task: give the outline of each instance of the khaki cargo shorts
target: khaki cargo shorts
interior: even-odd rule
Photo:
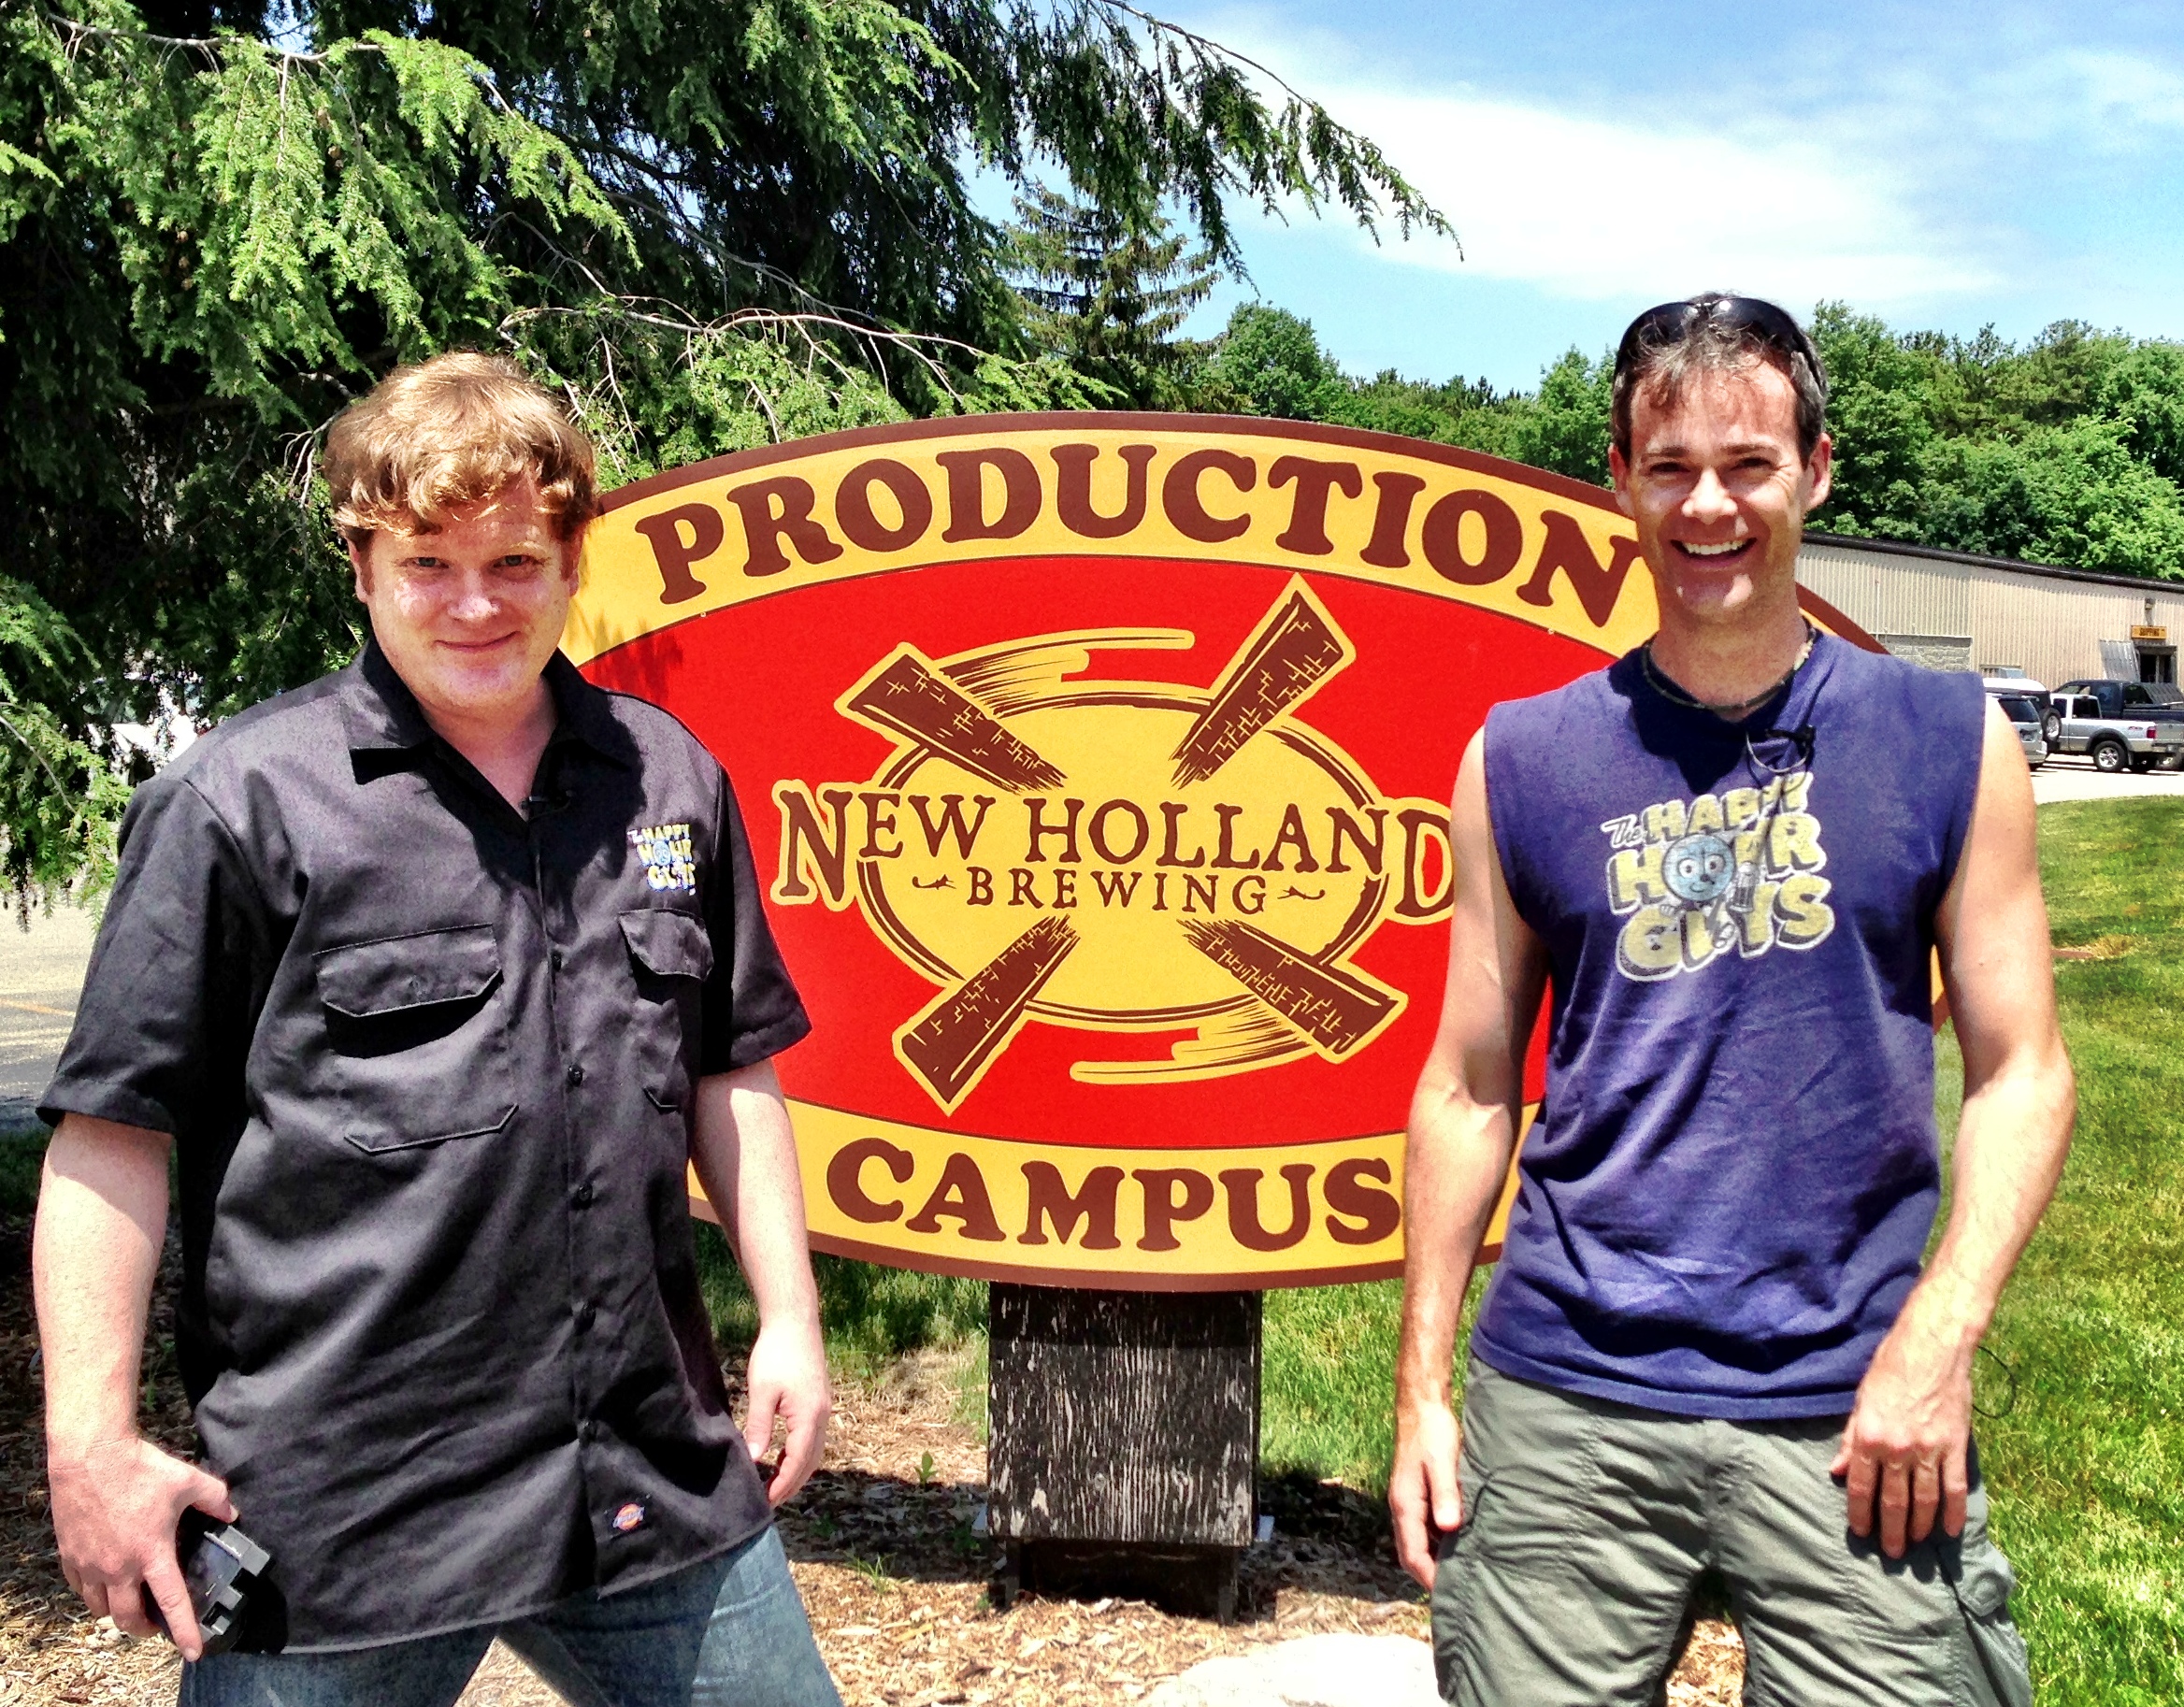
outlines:
[[[1959,1540],[1935,1533],[1894,1561],[1847,1531],[1844,1493],[1828,1472],[1839,1442],[1842,1418],[1751,1423],[1675,1416],[1554,1390],[1502,1375],[1473,1359],[1463,1403],[1463,1526],[1443,1542],[1430,1611],[1442,1696],[1462,1707],[1640,1707],[1666,1701],[1666,1680],[1689,1633],[1693,1585],[1709,1568],[1724,1578],[1747,1652],[1747,1707],[2025,1707],[2033,1700],[2023,1643],[2007,1613],[2014,1576],[1987,1532],[1987,1497],[1974,1459],[1967,1525]]]

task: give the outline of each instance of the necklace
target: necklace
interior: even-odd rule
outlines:
[[[1758,693],[1736,702],[1708,703],[1688,694],[1664,675],[1654,662],[1650,639],[1641,649],[1642,667],[1648,682],[1661,696],[1684,707],[1707,712],[1732,721],[1769,700],[1789,683],[1810,657],[1817,640],[1817,632],[1807,621],[1805,639],[1793,664],[1778,680]]]

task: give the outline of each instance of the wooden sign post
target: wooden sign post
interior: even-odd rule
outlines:
[[[1349,430],[1276,422],[1096,413],[965,418],[880,427],[727,456],[624,487],[591,528],[565,649],[594,681],[666,705],[717,753],[738,790],[773,925],[816,1026],[779,1065],[795,1119],[813,1246],[826,1253],[993,1281],[991,1526],[1011,1584],[1059,1584],[1137,1558],[1224,1614],[1256,1520],[1259,1291],[1389,1276],[1401,1271],[1403,1118],[1439,1006],[1452,882],[1446,800],[1462,752],[1494,701],[1554,688],[1646,638],[1656,606],[1630,526],[1602,491],[1465,451]]]
[[[1160,1294],[995,1284],[989,1308],[989,1531],[996,1540],[995,1599],[1003,1605],[1020,1589],[1131,1595],[1228,1621],[1235,1614],[1238,1562],[1256,1533],[1260,1384],[1260,1297],[1257,1292]]]

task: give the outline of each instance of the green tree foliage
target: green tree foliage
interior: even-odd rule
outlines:
[[[1322,348],[1311,323],[1285,310],[1250,302],[1234,309],[1208,366],[1211,378],[1238,401],[1246,412],[1279,419],[1329,421],[1341,419],[1340,409],[1349,391],[1335,361]]]
[[[2144,341],[2122,351],[2105,368],[2094,389],[2093,400],[2099,410],[2118,423],[2124,442],[2134,457],[2171,482],[2184,483],[2184,344]]]
[[[978,167],[1028,185],[1035,161],[1136,234],[1180,206],[1214,264],[1234,261],[1231,208],[1300,197],[1401,229],[1443,223],[1368,141],[1217,46],[1114,0],[455,0],[430,7],[362,0],[21,0],[0,13],[0,495],[19,525],[10,582],[0,587],[0,659],[18,727],[112,758],[112,724],[169,703],[206,722],[338,663],[358,642],[343,565],[312,499],[315,433],[392,365],[454,346],[507,350],[568,395],[602,442],[611,480],[769,439],[913,413],[1087,403],[1099,384],[1030,336],[1001,232],[972,207],[969,173]],[[18,788],[0,807],[0,859],[18,887],[78,869],[106,813],[94,790],[50,810]]]
[[[1877,318],[1851,316],[1837,305],[1822,308],[1811,329],[1829,375],[1829,421],[1835,450],[1832,499],[1824,519],[1828,525],[1843,527],[1845,519],[1909,511],[1918,505],[1923,455],[1940,432],[1920,392],[1921,358],[1898,340]]]
[[[1506,452],[1514,459],[1599,485],[1608,484],[1606,452],[1611,434],[1612,359],[1605,355],[1593,362],[1573,348],[1545,372],[1538,393],[1513,405]]]
[[[1930,333],[1901,334],[1840,304],[1820,304],[1810,328],[1831,377],[1830,423],[1835,450],[1832,498],[1813,519],[1818,528],[2105,572],[2184,579],[2184,344],[2097,332],[2079,322],[2061,322],[2020,349],[1988,332],[1968,340]],[[1305,320],[1257,303],[1238,308],[1207,363],[1249,412],[1361,426],[1478,449],[1596,484],[1607,484],[1606,451],[1611,430],[1612,359],[1572,350],[1545,370],[1536,392],[1505,394],[1458,378],[1438,386],[1384,372],[1367,380],[1344,375]]]
[[[2184,508],[2177,485],[2131,454],[2121,423],[2092,413],[2066,424],[2033,428],[2020,436],[1937,439],[1921,461],[1916,504],[1908,519],[1890,515],[1887,521],[1918,528],[1913,538],[1947,539],[1954,549],[2111,573],[2148,573],[2184,580]]]
[[[1839,304],[1822,304],[1811,327],[1832,378],[1830,417],[1837,455],[1834,495],[1816,520],[1825,529],[2106,572],[2184,577],[2184,346],[2096,332],[2080,322],[2059,322],[2020,349],[1987,331],[1968,340],[1924,333],[1902,335]]]
[[[34,892],[50,893],[82,872],[102,885],[111,864],[106,828],[126,796],[127,785],[117,767],[64,726],[50,707],[68,698],[68,678],[92,667],[81,644],[48,604],[28,588],[0,576],[0,824],[26,826],[0,841],[0,874],[25,922]]]
[[[1537,394],[1498,394],[1487,382],[1457,377],[1440,384],[1405,380],[1388,369],[1367,380],[1346,376],[1320,342],[1310,323],[1276,307],[1247,303],[1237,308],[1212,351],[1206,372],[1247,412],[1279,418],[1313,420],[1393,433],[1479,450],[1598,483],[1605,483],[1611,366],[1605,359],[1593,363],[1573,349],[1545,371]]]
[[[1370,379],[1351,381],[1330,412],[1330,418],[1344,424],[1506,454],[1506,418],[1494,389],[1484,380],[1473,381],[1458,377],[1441,384],[1403,380],[1394,369],[1385,369]]]
[[[1555,412],[1564,399],[1560,389],[1547,401],[1497,394],[1490,384],[1457,377],[1439,384],[1404,379],[1389,368],[1368,380],[1347,376],[1320,342],[1310,323],[1277,308],[1253,302],[1237,307],[1206,359],[1205,376],[1229,407],[1269,417],[1313,420],[1447,443],[1534,462],[1555,454],[1560,439],[1577,438]],[[1543,430],[1534,421],[1543,412],[1553,416]]]
[[[1188,240],[1157,213],[1142,227],[1117,212],[1042,186],[1016,199],[1007,257],[1011,277],[1025,305],[1030,343],[1105,387],[1115,406],[1162,409],[1200,406],[1202,387],[1193,382],[1203,364],[1200,348],[1178,336],[1192,310],[1212,293],[1217,275],[1208,252],[1189,251]]]

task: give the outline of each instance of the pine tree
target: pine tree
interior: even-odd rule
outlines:
[[[1031,343],[1108,387],[1118,404],[1159,409],[1192,407],[1199,391],[1190,382],[1201,351],[1177,338],[1193,309],[1211,294],[1218,275],[1207,249],[1190,250],[1189,240],[1157,214],[1142,224],[1125,215],[1042,186],[1015,199],[1016,221],[1009,229],[1008,265],[1016,289],[1027,305],[1027,330]]]
[[[1088,403],[1106,392],[1031,337],[999,228],[972,207],[969,162],[1028,185],[1027,160],[1057,163],[1075,194],[1148,233],[1161,207],[1182,207],[1211,256],[1234,256],[1229,207],[1301,196],[1408,228],[1441,221],[1370,143],[1215,44],[1110,0],[8,0],[0,12],[0,500],[17,527],[0,598],[0,881],[22,894],[97,865],[112,806],[113,724],[171,706],[204,723],[339,663],[360,639],[343,562],[313,498],[316,433],[391,366],[452,346],[506,350],[567,395],[602,444],[610,481],[777,438],[918,413]]]

